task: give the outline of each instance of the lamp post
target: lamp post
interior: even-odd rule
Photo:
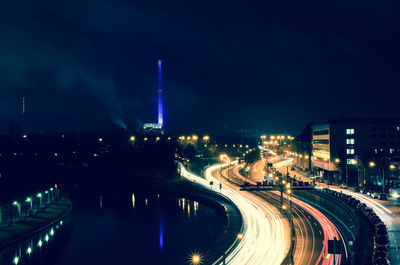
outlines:
[[[340,165],[341,160],[338,158],[337,157],[334,161],[337,166],[341,166]],[[338,170],[339,172],[340,167]],[[334,176],[334,178],[335,178],[335,177]]]
[[[383,192],[381,193],[385,194],[385,176],[384,172],[385,174],[384,168],[385,167],[381,166],[382,174],[382,178],[383,186],[382,184],[383,190]],[[372,168],[376,166],[376,163],[372,161],[369,164],[370,167]],[[390,167],[392,170],[392,166],[393,166],[395,165],[390,165],[389,169]]]

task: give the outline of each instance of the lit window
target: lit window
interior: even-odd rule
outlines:
[[[351,145],[355,144],[354,143],[354,139],[346,139],[346,144]]]
[[[346,149],[347,154],[354,154],[354,149]]]
[[[354,133],[354,129],[346,129],[346,134],[349,135],[353,135]]]
[[[394,149],[389,149],[390,153],[392,154],[394,151]]]

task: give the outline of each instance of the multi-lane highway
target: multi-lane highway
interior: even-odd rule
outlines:
[[[314,207],[296,198],[292,197],[292,215],[294,227],[296,232],[297,242],[294,258],[295,264],[341,264],[341,256],[336,255],[335,263],[333,256],[327,253],[328,240],[335,238],[340,239],[340,235],[333,223]],[[254,181],[262,181],[266,175],[265,168],[265,160],[259,160],[251,166],[249,177]],[[265,194],[267,198],[271,196],[279,200],[280,198],[278,192],[272,191],[274,192],[260,192],[257,194]],[[287,204],[288,200],[287,195],[286,197],[285,204]],[[238,176],[244,180],[242,176]]]
[[[337,186],[329,186],[330,189],[345,193],[350,195],[364,203],[369,207],[372,208],[385,224],[387,227],[389,242],[389,259],[392,264],[400,264],[400,202],[396,199],[390,197],[388,201],[384,201],[372,198],[368,195],[355,192],[351,189],[344,189]],[[309,180],[302,171],[295,170],[293,171],[289,171],[289,173],[292,177],[295,175],[305,180]],[[287,166],[291,167],[292,163],[292,159],[287,159],[289,160],[284,161],[278,166],[281,171],[284,171]],[[328,186],[325,184],[317,183],[317,186],[322,188]]]
[[[222,189],[219,189],[220,181],[213,176],[213,172],[218,171],[222,165],[215,165],[208,168],[205,173],[205,179],[191,173],[181,166],[181,175],[190,180],[199,184],[208,189],[213,189],[232,200],[238,207],[243,217],[243,236],[228,252],[225,259],[225,263],[221,260],[215,263],[215,265],[219,264],[242,265],[259,265],[268,264],[272,265],[281,264],[290,246],[289,235],[289,229],[286,220],[282,219],[272,207],[270,207],[255,196],[249,193],[240,192],[227,185],[222,184]],[[212,187],[209,182],[213,182]]]

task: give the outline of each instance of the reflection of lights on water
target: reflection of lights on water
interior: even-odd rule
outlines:
[[[43,243],[42,240],[39,240],[38,242],[38,246],[41,247],[42,247]]]
[[[133,192],[132,197],[132,206],[134,210],[135,207],[135,196]]]
[[[159,247],[162,252],[163,249],[164,242],[163,238],[164,240],[163,225],[163,217],[161,214],[160,218],[160,222],[159,235]]]
[[[182,208],[184,212],[185,210],[185,198],[182,198]]]
[[[18,264],[19,260],[19,257],[17,256],[15,256],[13,260],[14,265],[15,264]]]
[[[145,198],[145,206],[148,206],[148,200],[149,199]]]
[[[179,209],[181,206],[181,199],[179,199],[178,201]]]
[[[190,217],[190,203],[188,203],[187,212],[188,210],[188,217]]]
[[[194,201],[194,214],[196,215],[197,212],[199,207],[199,203],[196,201]]]
[[[99,203],[101,209],[103,206],[102,200],[102,196],[100,196],[100,198]]]

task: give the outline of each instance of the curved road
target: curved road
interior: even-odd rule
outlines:
[[[181,175],[190,180],[199,184],[208,189],[213,189],[232,200],[240,210],[243,217],[243,239],[238,239],[238,243],[233,248],[229,250],[228,254],[225,259],[225,263],[221,260],[213,264],[245,265],[274,265],[281,264],[288,250],[289,246],[288,225],[285,226],[285,221],[274,210],[252,194],[240,192],[227,185],[223,184],[221,191],[219,188],[220,182],[213,176],[213,172],[219,170],[222,165],[215,165],[208,168],[205,173],[205,179],[199,177],[189,172],[181,165]],[[213,186],[209,185],[212,180]]]
[[[327,249],[328,239],[333,239],[333,236],[340,240],[340,236],[334,224],[322,214],[322,213],[312,206],[296,198],[292,197],[292,218],[297,238],[296,249],[294,255],[294,264],[308,265],[315,264],[324,264],[322,265],[334,264],[333,255],[327,253]],[[265,164],[265,160],[259,160],[252,165],[250,173],[251,184],[257,184],[253,181],[262,181],[265,174],[264,168]],[[271,197],[279,201],[280,199],[280,192],[274,191],[269,192],[263,191],[256,194],[268,200]],[[239,173],[240,165],[233,168],[232,173],[235,177],[243,181],[249,181]],[[336,260],[335,264],[341,264],[340,256],[336,254]],[[289,209],[287,194],[284,198],[284,203]]]

